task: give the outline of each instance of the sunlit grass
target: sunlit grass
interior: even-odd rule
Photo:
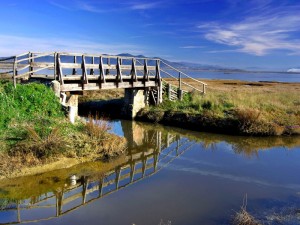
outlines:
[[[296,84],[267,83],[234,81],[235,82],[225,81],[211,81],[211,85],[207,87],[207,91],[204,95],[198,92],[194,91],[184,97],[183,101],[173,101],[165,100],[159,107],[151,107],[149,111],[157,111],[185,113],[193,115],[209,116],[211,118],[222,119],[226,120],[231,119],[238,121],[241,133],[255,134],[274,135],[294,133],[300,133],[300,85]],[[185,80],[193,86],[195,82],[191,80]],[[171,83],[175,81],[167,80]]]

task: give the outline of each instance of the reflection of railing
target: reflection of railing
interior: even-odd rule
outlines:
[[[68,213],[77,209],[81,206],[113,193],[128,186],[151,176],[158,172],[186,151],[192,147],[193,143],[188,140],[177,135],[168,134],[166,137],[162,137],[162,133],[159,131],[156,132],[156,146],[151,149],[145,149],[145,151],[129,154],[127,163],[126,163],[117,167],[113,170],[106,173],[103,177],[98,180],[93,180],[87,176],[77,177],[75,175],[70,178],[70,182],[67,186],[53,192],[40,196],[16,202],[15,207],[12,207],[4,210],[7,211],[16,211],[16,221],[7,222],[4,224],[10,224],[34,222],[51,219]],[[22,219],[22,212],[30,209],[30,215],[36,215],[34,210],[48,209],[52,209],[53,214],[45,218]]]

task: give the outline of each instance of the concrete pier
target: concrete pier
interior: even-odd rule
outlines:
[[[127,118],[135,118],[137,113],[148,104],[148,95],[146,90],[132,89],[125,89],[124,105],[123,112]]]
[[[76,118],[78,115],[78,95],[76,94],[71,94],[68,96],[63,92],[61,92],[60,83],[57,81],[52,81],[51,87],[57,97],[61,98],[60,99],[61,104],[65,107],[67,107],[68,112],[68,116],[71,123],[75,123]]]

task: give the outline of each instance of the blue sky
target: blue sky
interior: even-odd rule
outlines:
[[[148,56],[158,56],[173,61],[187,61],[197,63],[240,68],[258,67],[268,69],[282,69],[294,67],[300,67],[300,1],[296,0],[174,0],[139,0],[119,1],[111,0],[1,0],[0,15],[0,56],[6,56],[31,51],[61,51],[116,54],[122,53],[141,54]]]

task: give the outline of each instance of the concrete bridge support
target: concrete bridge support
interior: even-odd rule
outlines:
[[[64,104],[63,105],[67,106],[68,108],[68,116],[71,123],[75,123],[75,120],[78,115],[78,95],[74,94],[70,94],[72,95],[66,97],[66,101],[62,103]]]
[[[52,88],[56,96],[60,98],[60,101],[63,106],[67,108],[69,118],[71,123],[75,123],[75,120],[78,115],[78,94],[71,94],[68,96],[63,92],[61,92],[60,83],[57,81],[52,81]]]
[[[139,111],[147,105],[148,105],[148,94],[146,90],[132,89],[125,89],[124,106],[123,111],[126,117],[131,118],[131,119],[135,118],[138,112]]]

